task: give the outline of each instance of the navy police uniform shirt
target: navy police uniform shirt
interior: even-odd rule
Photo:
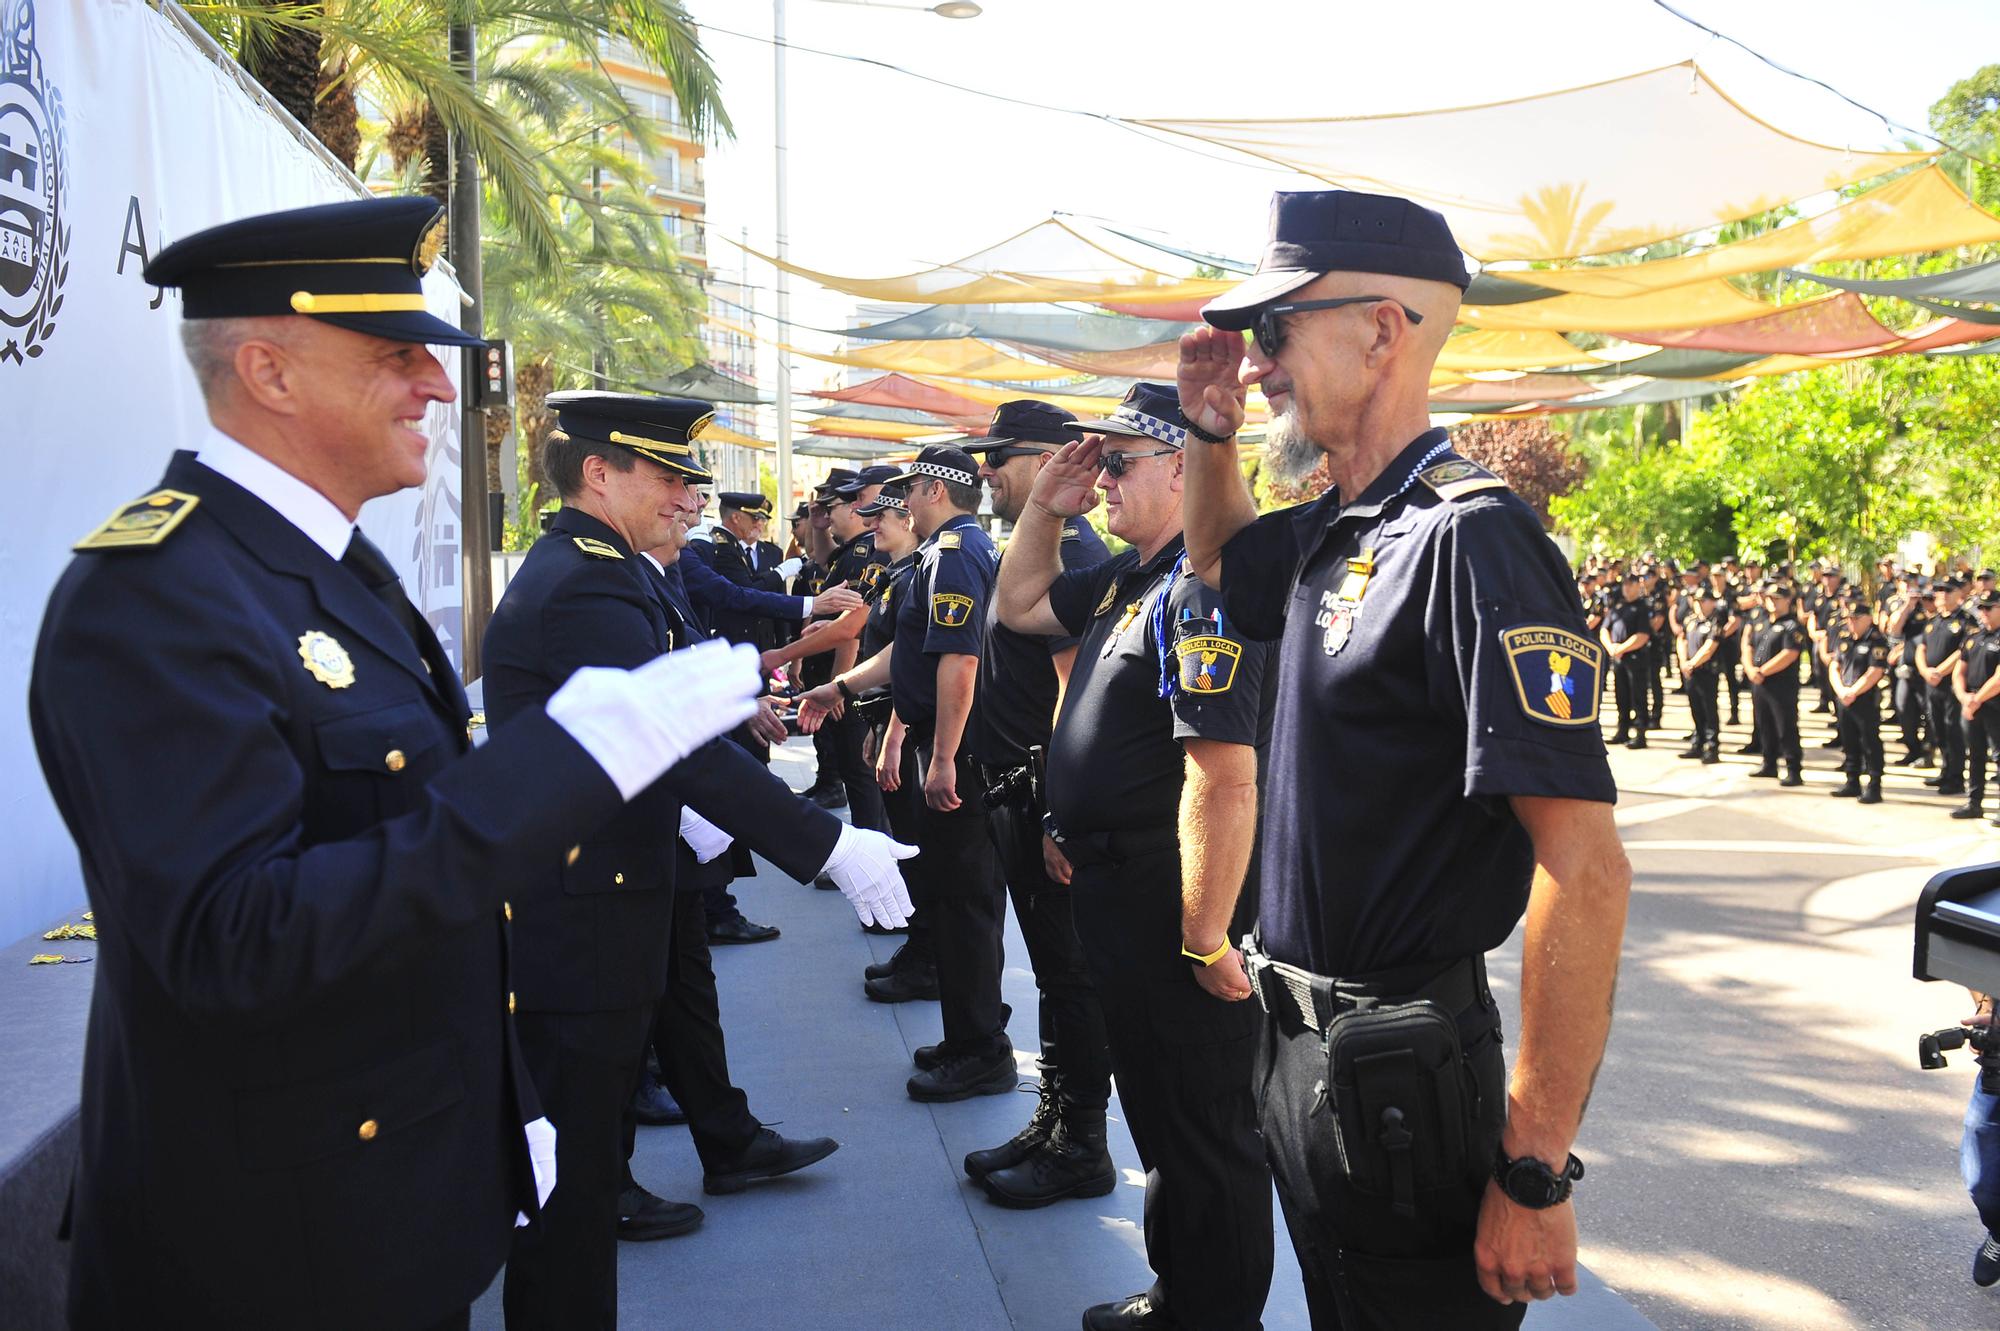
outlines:
[[[1960,651],[1964,641],[1972,627],[1965,618],[1961,609],[1948,614],[1941,612],[1934,616],[1926,627],[1922,640],[1925,658],[1933,669],[1940,667],[1956,652]],[[1951,683],[1948,675],[1938,687],[1949,691]]]
[[[1272,957],[1324,975],[1345,976],[1488,951],[1505,940],[1525,909],[1534,862],[1530,840],[1506,800],[1517,794],[1614,802],[1616,793],[1596,719],[1606,654],[1585,628],[1567,566],[1530,509],[1489,472],[1452,454],[1444,430],[1420,435],[1348,506],[1334,490],[1316,500],[1262,516],[1230,540],[1221,559],[1225,613],[1249,637],[1279,640],[1277,710],[1263,807],[1262,944]]]
[[[999,622],[996,597],[987,606],[987,623],[977,689],[979,725],[971,740],[971,755],[986,765],[998,768],[1015,768],[1029,761],[1029,748],[1048,745],[1054,718],[1058,682],[1052,656],[1078,645],[1075,635],[1044,637],[1019,634]],[[1093,527],[1079,517],[1064,522],[1059,550],[1065,572],[1093,566],[1109,558],[1109,552]]]
[[[1770,616],[1767,610],[1756,626],[1750,642],[1750,661],[1761,668],[1787,650],[1798,651],[1802,657],[1811,651],[1810,637],[1794,613],[1789,612],[1777,617]],[[1796,692],[1799,685],[1798,674],[1795,669],[1787,669],[1765,679],[1761,687],[1779,692]]]
[[[1274,699],[1269,647],[1239,635],[1221,608],[1221,597],[1185,569],[1182,540],[1179,536],[1144,565],[1134,550],[1059,576],[1047,592],[1051,611],[1080,642],[1047,763],[1047,808],[1065,835],[1175,827],[1185,770],[1181,740],[1197,738],[1262,747],[1270,738]],[[1162,637],[1167,649],[1168,695],[1163,697]]]
[[[920,741],[927,741],[936,722],[936,656],[954,653],[978,657],[997,569],[997,559],[992,541],[969,514],[957,514],[942,524],[920,547],[908,594],[896,609],[891,688],[896,713]],[[976,734],[977,716],[969,717],[965,735]]]
[[[861,633],[858,659],[865,662],[875,656],[893,641],[895,632],[894,615],[901,598],[908,595],[908,584],[916,568],[916,553],[912,552],[887,566],[868,597],[869,605]]]
[[[1890,644],[1886,636],[1872,624],[1867,631],[1858,637],[1851,635],[1844,626],[1839,630],[1840,636],[1832,654],[1841,684],[1850,687],[1870,669],[1887,670]],[[1871,691],[1860,700],[1867,703],[1875,696]]]
[[[1685,650],[1689,658],[1696,656],[1708,643],[1722,638],[1727,623],[1728,611],[1718,608],[1709,614],[1691,613],[1685,620]],[[1696,668],[1697,673],[1712,674],[1719,669],[1722,661],[1721,648],[1703,665]]]
[[[1614,644],[1620,644],[1638,636],[1654,634],[1651,624],[1652,606],[1647,597],[1640,597],[1616,602],[1609,612],[1604,631]],[[1640,658],[1636,653],[1623,659],[1636,666]]]
[[[836,548],[830,557],[828,572],[820,590],[843,583],[865,597],[873,590],[889,561],[875,550],[874,533],[864,531]]]
[[[1968,637],[1963,647],[1968,689],[1974,693],[1986,684],[2000,667],[2000,630],[1988,631],[1983,630]],[[1981,711],[1995,704],[1981,704]]]

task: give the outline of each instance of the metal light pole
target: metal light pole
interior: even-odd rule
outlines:
[[[781,546],[789,531],[792,506],[792,413],[790,360],[781,343],[789,334],[790,296],[789,275],[783,265],[788,262],[788,170],[786,72],[786,0],[773,0],[775,215],[776,298],[777,344],[776,452],[778,501],[777,536]],[[944,18],[960,20],[976,18],[984,11],[974,0],[949,0],[930,6],[874,2],[870,0],[819,0],[823,3],[855,4],[863,7],[927,12]]]
[[[494,543],[488,488],[485,412],[471,405],[476,396],[468,374],[460,385],[461,437],[460,549],[462,561],[461,670],[466,682],[481,675],[481,646],[492,603],[491,554]],[[459,282],[468,299],[461,312],[461,329],[483,337],[480,189],[477,161],[467,135],[454,135],[448,214],[448,253]],[[476,81],[474,27],[469,21],[449,26],[450,59],[471,87]]]

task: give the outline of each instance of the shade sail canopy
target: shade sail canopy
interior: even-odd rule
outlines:
[[[964,429],[959,422],[971,419],[964,417],[952,418],[914,409],[840,401],[821,401],[804,408],[818,419],[875,420],[905,424],[927,425],[936,433]],[[978,423],[983,427],[984,422],[982,418]]]
[[[1876,320],[1856,294],[1842,293],[1794,305],[1754,318],[1705,328],[1674,330],[1628,330],[1621,335],[1628,341],[1660,346],[1723,352],[1751,352],[1760,355],[1783,353],[1818,355],[1882,348],[1900,339],[1898,334]]]
[[[876,419],[842,419],[820,418],[807,423],[813,434],[824,437],[863,438],[893,441],[903,441],[959,433],[950,426],[932,423],[916,424]]]
[[[1669,348],[1587,370],[1568,372],[1587,377],[1644,375],[1651,378],[1676,380],[1722,378],[1761,359],[1758,354]]]
[[[1827,276],[1788,268],[1788,275],[1842,290],[1867,295],[1894,297],[1908,300],[1927,299],[2000,304],[2000,260],[1941,273],[1900,279],[1866,280]]]
[[[1020,343],[1007,343],[1009,347],[1024,354],[1037,356],[1076,373],[1097,376],[1171,381],[1176,377],[1179,355],[1178,342],[1168,342],[1124,351],[1078,352],[1046,348]]]
[[[765,405],[772,400],[761,396],[754,386],[707,365],[696,364],[675,372],[661,379],[645,385],[646,391],[665,396],[693,398],[714,403]]]
[[[1601,392],[1604,385],[1574,376],[1530,374],[1512,380],[1475,382],[1430,390],[1429,400],[1433,410],[1442,412],[1474,409],[1454,404],[1469,403],[1482,410],[1490,410],[1497,404],[1518,405],[1547,400],[1562,400]]]
[[[1008,382],[1074,379],[1076,372],[1059,366],[1025,360],[977,339],[966,338],[930,341],[866,343],[843,352],[819,351],[781,344],[784,351],[829,363],[882,371]]]
[[[1445,213],[1461,246],[1481,260],[1557,260],[1634,248],[1753,215],[1779,205],[1928,159],[1930,153],[1863,152],[1795,137],[1749,114],[1690,61],[1602,83],[1507,102],[1394,115],[1302,120],[1150,119],[1133,123],[1237,149],[1352,189],[1409,196]]]
[[[1447,340],[1437,363],[1438,370],[1461,372],[1525,370],[1585,363],[1589,357],[1562,337],[1559,332],[1534,330],[1526,331],[1477,330],[1454,334]]]
[[[1522,279],[1546,288],[1603,296],[1632,295],[1717,278],[1814,263],[1950,250],[1961,246],[2000,242],[2000,219],[1979,208],[1934,164],[1885,183],[1812,218],[1800,220],[1759,235],[1692,254],[1638,263],[1536,270],[1521,273]]]
[[[769,450],[774,449],[774,443],[746,435],[711,421],[701,434],[701,442],[731,444],[754,449]]]
[[[1645,329],[1678,329],[1741,321],[1773,312],[1776,308],[1743,295],[1726,280],[1719,278],[1672,288],[1616,297],[1571,293],[1532,302],[1495,306],[1462,306],[1459,321],[1480,328],[1528,330],[1621,332]]]
[[[846,333],[849,339],[914,341],[959,338],[982,338],[1085,353],[1118,351],[1172,341],[1197,325],[1192,322],[1123,317],[1102,313],[1073,311],[1052,305],[1031,305],[1010,308],[990,305],[936,305]]]

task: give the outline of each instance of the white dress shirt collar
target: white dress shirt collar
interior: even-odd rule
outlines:
[[[195,460],[242,487],[276,511],[336,561],[344,556],[355,528],[334,503],[312,487],[211,425],[198,446]]]

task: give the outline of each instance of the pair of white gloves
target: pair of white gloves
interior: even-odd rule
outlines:
[[[546,712],[590,754],[628,801],[701,746],[751,717],[764,684],[756,649],[714,640],[665,655],[632,670],[589,666],[578,671],[548,701]],[[822,870],[836,883],[863,923],[897,928],[907,923],[912,907],[896,862],[917,855],[917,849],[873,831],[845,826]],[[728,849],[730,836],[684,808],[680,832],[704,863]]]

